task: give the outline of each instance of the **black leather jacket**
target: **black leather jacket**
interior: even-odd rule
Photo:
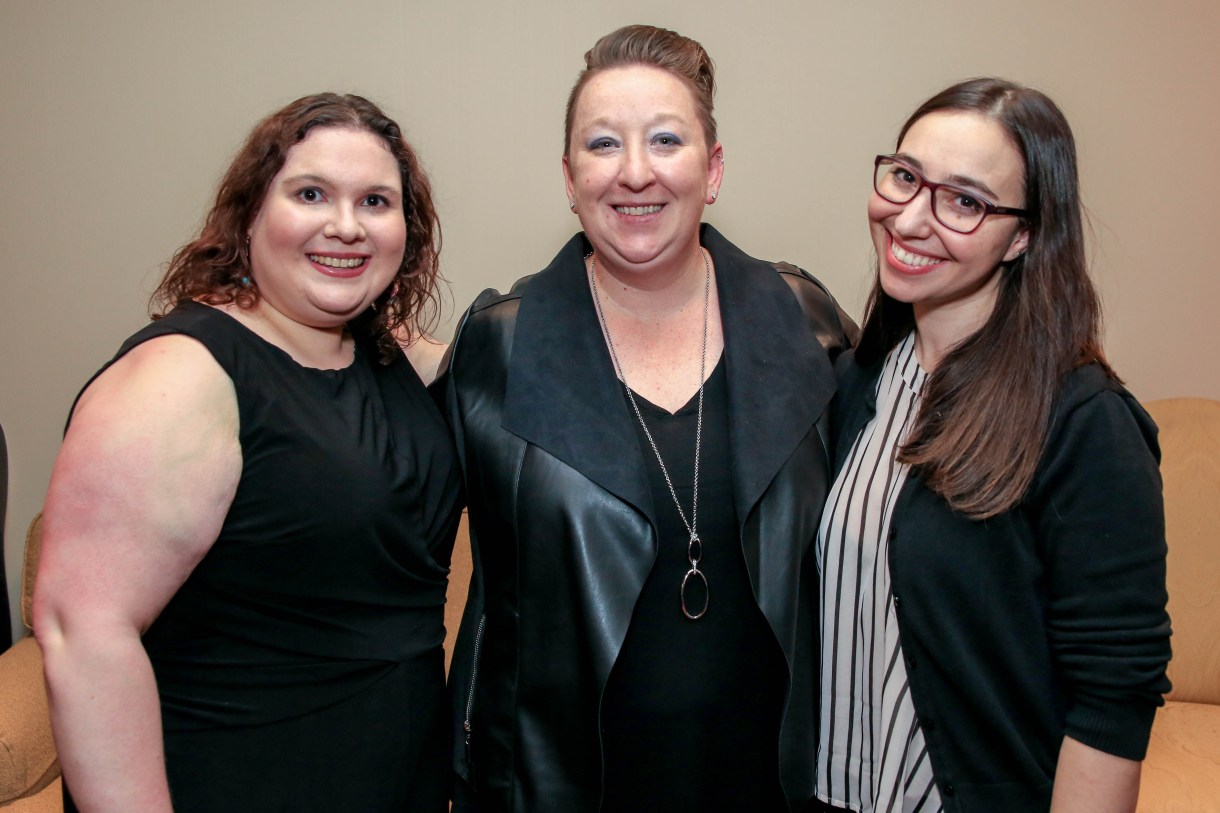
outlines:
[[[466,476],[475,567],[452,667],[456,772],[476,790],[480,808],[507,811],[597,811],[601,798],[601,749],[598,718],[602,694],[632,617],[633,607],[656,558],[653,508],[643,459],[598,325],[583,266],[588,243],[577,234],[546,269],[517,283],[507,296],[488,290],[475,301],[459,328],[441,385]],[[803,804],[813,793],[817,611],[813,543],[830,478],[825,437],[828,404],[835,389],[831,360],[855,338],[855,326],[820,284],[800,269],[754,260],[705,225],[700,238],[714,260],[724,328],[734,492],[742,545],[756,599],[789,664],[788,698],[779,741],[782,786],[794,807]]]

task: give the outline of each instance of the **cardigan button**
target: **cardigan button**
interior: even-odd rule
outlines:
[[[920,725],[923,730],[927,732],[932,732],[936,730],[936,725],[933,719],[927,716],[920,718]]]
[[[901,603],[899,595],[895,593],[893,596],[893,601],[894,607],[896,611],[900,609]]]
[[[916,670],[917,662],[915,656],[911,655],[906,658],[906,664],[908,672]]]
[[[955,789],[953,785],[946,783],[942,788],[942,794],[947,797],[953,797],[955,794]]]

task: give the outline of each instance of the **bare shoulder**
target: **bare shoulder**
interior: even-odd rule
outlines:
[[[238,409],[232,383],[208,351],[194,339],[174,335],[154,338],[135,347],[95,379],[78,402],[54,468],[45,506],[44,547],[36,597],[54,603],[121,611],[144,628],[214,543],[235,493],[241,470]]]
[[[74,410],[72,424],[94,412],[124,412],[132,408],[158,412],[167,406],[184,406],[197,399],[211,401],[213,406],[221,406],[226,394],[231,396],[233,412],[236,416],[236,403],[231,381],[207,349],[195,339],[179,334],[151,338],[136,346],[97,377],[82,394]]]
[[[416,373],[425,385],[431,384],[437,375],[439,367],[449,345],[425,333],[413,337],[405,341],[399,339],[399,344]]]
[[[240,461],[238,408],[233,383],[202,343],[180,334],[153,338],[136,346],[102,373],[89,386],[78,401],[56,465],[55,476],[66,475],[80,486],[94,480],[93,487],[106,491],[116,488],[148,497],[180,489],[191,490],[211,481],[189,483],[190,478],[209,473],[228,480]],[[175,475],[189,479],[176,483]]]

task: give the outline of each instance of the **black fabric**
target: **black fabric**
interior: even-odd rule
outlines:
[[[467,782],[454,810],[594,813],[603,795],[600,719],[602,694],[630,627],[634,609],[657,556],[656,518],[667,505],[655,505],[633,423],[599,329],[583,261],[589,243],[577,234],[544,271],[518,282],[507,296],[487,290],[463,318],[436,389],[442,391],[467,481],[474,571],[449,675],[455,731],[454,768]],[[700,238],[713,259],[724,333],[733,504],[738,524],[736,534],[756,603],[784,657],[783,719],[777,744],[781,783],[791,805],[798,808],[813,795],[816,657],[816,563],[812,546],[830,478],[824,436],[833,384],[831,361],[854,340],[856,328],[816,279],[801,270],[751,258],[706,224]]]
[[[766,811],[788,810],[780,785],[777,748],[785,677],[784,658],[755,600],[740,545],[736,544],[737,517],[733,506],[725,373],[722,361],[709,378],[705,390],[697,531],[704,542],[700,568],[708,578],[707,613],[694,622],[681,614],[679,594],[683,575],[688,571],[687,534],[651,446],[637,422],[639,452],[645,459],[656,513],[658,548],[656,561],[637,602],[628,633],[605,690],[601,718],[605,771],[602,813],[657,811],[701,813],[715,809]],[[688,521],[691,515],[698,395],[673,415],[636,395],[636,400],[658,447]],[[701,583],[687,586],[688,604],[696,611],[702,604]]]
[[[403,357],[381,366],[372,340],[359,333],[355,361],[345,370],[307,369],[218,309],[188,302],[132,337],[118,355],[155,336],[182,333],[203,343],[234,383],[239,411],[243,472],[219,538],[143,638],[158,681],[170,784],[177,811],[444,811],[449,787],[442,767],[449,743],[443,711],[443,609],[449,559],[461,509],[457,459],[443,420],[423,385]]]

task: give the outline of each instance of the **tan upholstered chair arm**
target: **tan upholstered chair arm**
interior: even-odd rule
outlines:
[[[1168,701],[1165,707],[1158,711],[1152,730],[1148,751],[1143,767],[1137,813],[1220,813],[1220,705]]]
[[[1167,582],[1173,637],[1173,657],[1168,670],[1174,687],[1170,700],[1220,705],[1220,401],[1197,398],[1178,398],[1151,402],[1147,406],[1160,428],[1166,512],[1166,529],[1169,548]]]
[[[60,772],[51,727],[43,674],[41,649],[31,636],[19,641],[10,649],[0,654],[0,807],[14,800],[35,794],[56,779]]]

